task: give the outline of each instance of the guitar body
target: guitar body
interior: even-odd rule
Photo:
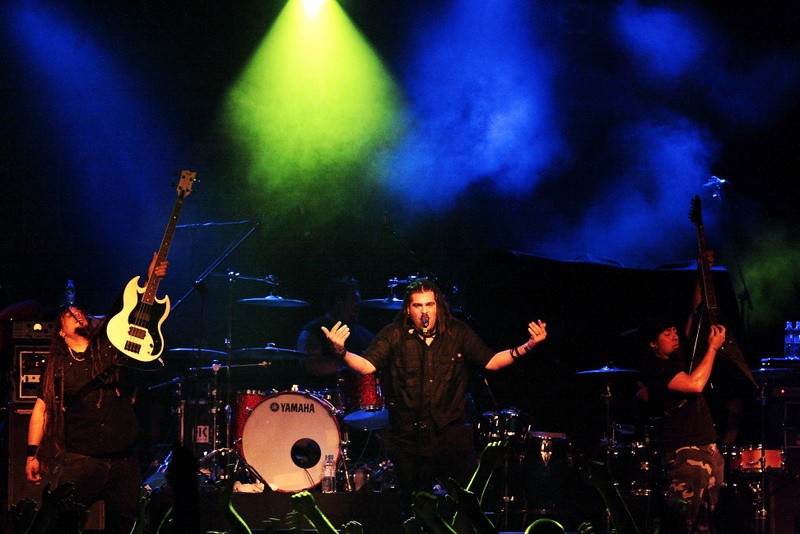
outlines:
[[[142,300],[146,288],[138,285],[140,277],[138,276],[129,281],[123,292],[123,309],[110,319],[107,325],[107,334],[110,341],[118,350],[131,358],[143,362],[149,362],[158,358],[163,351],[164,343],[161,326],[168,315],[170,310],[170,301],[168,295],[161,299],[154,299],[153,304],[148,304]]]

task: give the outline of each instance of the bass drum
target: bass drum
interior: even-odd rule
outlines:
[[[270,395],[252,411],[244,427],[242,438],[242,448],[245,459],[264,479],[273,491],[294,492],[305,490],[317,485],[323,479],[324,459],[331,454],[338,465],[341,437],[333,406],[326,401],[306,392],[288,391]]]

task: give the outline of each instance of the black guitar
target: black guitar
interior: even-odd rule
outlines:
[[[149,362],[158,358],[163,351],[164,345],[161,327],[170,310],[169,297],[165,295],[163,299],[156,299],[156,293],[160,280],[155,277],[149,279],[143,288],[138,285],[140,276],[136,276],[127,284],[123,294],[123,309],[107,322],[107,334],[110,341],[119,351],[136,360],[143,362]],[[197,173],[184,170],[181,174],[177,190],[177,198],[157,255],[156,264],[165,261],[170,247],[184,199],[190,194]]]
[[[713,284],[710,264],[704,253],[708,250],[705,235],[700,198],[696,195],[692,201],[688,218],[696,225],[698,235],[699,253],[699,267],[702,284],[703,296],[703,314],[710,325],[722,324],[721,317],[717,304],[716,295]],[[758,387],[741,350],[735,339],[730,333],[726,333],[726,340],[718,352],[718,354],[727,359],[743,372],[746,377],[752,382],[754,386]],[[696,327],[700,328],[699,322]]]

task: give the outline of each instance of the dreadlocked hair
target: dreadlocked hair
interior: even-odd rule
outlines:
[[[59,328],[52,338],[43,377],[44,388],[41,393],[42,398],[46,405],[44,420],[44,433],[40,448],[42,452],[40,460],[45,472],[49,472],[48,459],[58,459],[65,451],[64,414],[66,408],[64,404],[64,378],[66,370],[70,362],[71,354],[65,340],[60,334],[61,319],[70,311],[65,309],[58,315]],[[113,351],[103,351],[99,337],[89,321],[88,330],[90,342],[86,352],[86,357],[90,357],[92,378],[96,377],[112,363]],[[98,409],[103,401],[104,390],[101,388],[99,392]]]

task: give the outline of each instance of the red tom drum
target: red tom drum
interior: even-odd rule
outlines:
[[[382,428],[388,424],[388,413],[385,408],[384,399],[381,391],[380,380],[377,373],[362,375],[355,373],[348,373],[342,378],[342,382],[345,399],[345,410],[347,414],[344,418],[345,423],[354,428],[373,430]]]

